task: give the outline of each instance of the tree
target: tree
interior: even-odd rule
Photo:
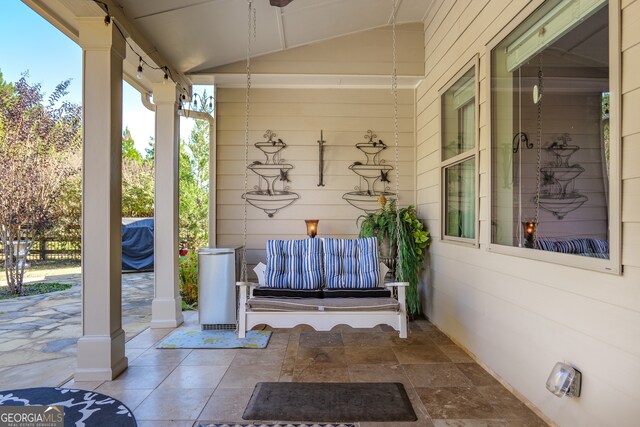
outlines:
[[[188,139],[180,141],[179,175],[180,183],[179,222],[181,239],[187,240],[192,248],[206,247],[208,240],[208,205],[209,183],[209,123],[203,120],[196,120],[195,124]],[[205,90],[202,94],[202,99],[206,99],[208,95]],[[206,105],[201,105],[201,111],[206,111]]]
[[[128,217],[141,218],[154,216],[154,171],[153,162],[143,161],[138,161],[127,158],[122,158],[122,217]]]
[[[122,216],[138,218],[145,217],[154,217],[154,173],[153,160],[142,157],[135,147],[135,143],[128,129],[124,129],[122,143]],[[54,207],[51,233],[46,233],[79,246],[81,239],[80,223],[82,204],[82,192],[81,157],[79,152],[75,157],[68,157],[67,160],[77,166],[73,169],[77,172],[67,177]]]
[[[128,126],[123,133],[122,144],[122,156],[123,160],[128,159],[142,164],[143,159],[141,154],[135,147],[135,142],[132,137]]]
[[[127,126],[123,132],[122,147],[122,216],[138,218],[143,217],[154,217],[154,164],[153,159],[145,158],[140,153],[135,147],[135,143]]]
[[[67,158],[77,156],[81,146],[81,106],[62,100],[71,81],[64,81],[57,86],[46,103],[40,85],[30,85],[24,76],[14,85],[8,85],[1,81],[0,98],[0,239],[3,245],[7,283],[12,293],[21,294],[23,281],[26,254],[33,243],[35,236],[50,226],[55,203],[68,177],[76,172],[77,166]]]

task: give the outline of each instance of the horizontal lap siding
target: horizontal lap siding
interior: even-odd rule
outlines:
[[[341,198],[343,194],[352,191],[359,182],[358,176],[347,168],[355,161],[366,162],[365,155],[354,146],[364,140],[363,135],[371,128],[388,147],[380,156],[388,164],[394,166],[393,121],[393,102],[390,90],[380,89],[260,89],[251,90],[250,142],[249,162],[266,160],[264,156],[253,144],[262,140],[266,129],[272,129],[288,146],[280,153],[285,162],[295,166],[289,173],[291,191],[300,194],[299,199],[270,218],[262,211],[249,205],[247,209],[248,218],[247,233],[248,262],[251,267],[264,259],[264,248],[268,239],[301,239],[306,237],[304,219],[319,219],[319,236],[354,238],[358,233],[357,218],[365,212],[353,207]],[[242,242],[243,217],[244,159],[244,90],[219,88],[217,100],[217,242],[219,246],[231,246]],[[415,113],[414,90],[401,90],[399,94],[399,156],[401,199],[403,205],[415,203]],[[325,146],[324,187],[318,187],[318,143],[321,128],[324,132]],[[258,183],[256,174],[248,173],[250,190]],[[395,171],[390,171],[391,189],[395,189]]]
[[[622,0],[622,140],[621,144],[623,275],[617,276],[488,252],[486,246],[490,237],[489,182],[488,177],[490,137],[488,133],[489,113],[486,45],[524,9],[532,10],[534,4],[525,0],[436,0],[425,20],[425,79],[416,90],[416,117],[417,160],[416,195],[420,216],[426,220],[434,238],[431,248],[430,267],[425,276],[425,306],[432,321],[471,351],[485,364],[541,410],[550,419],[562,426],[633,426],[639,418],[640,378],[640,227],[640,124],[637,113],[640,105],[640,0]],[[480,171],[480,249],[440,242],[440,175],[439,91],[476,53],[480,58]],[[563,359],[578,366],[584,375],[583,394],[580,399],[556,399],[543,386],[554,363]]]

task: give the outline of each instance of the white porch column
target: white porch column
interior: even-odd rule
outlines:
[[[151,328],[167,328],[176,327],[183,322],[178,272],[179,264],[178,244],[179,170],[179,117],[177,113],[177,98],[176,85],[167,83],[153,84],[153,100],[156,105],[155,173],[155,205],[154,242],[155,292],[152,308]]]
[[[83,150],[82,261],[82,325],[83,333],[77,344],[77,368],[74,376],[76,381],[112,380],[125,370],[128,362],[125,356],[125,334],[122,328],[121,255],[121,176],[122,88],[123,59],[126,53],[125,41],[113,25],[105,26],[103,17],[78,18],[79,24],[80,44],[83,49],[83,117],[84,121]]]

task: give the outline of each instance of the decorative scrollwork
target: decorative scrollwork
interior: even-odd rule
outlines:
[[[376,138],[377,138],[377,136],[372,130],[368,130],[366,134],[364,135],[364,139],[368,140],[368,142],[373,143],[374,143],[373,139]]]
[[[354,187],[354,191],[344,194],[342,198],[355,207],[366,212],[373,212],[379,209],[378,197],[383,195],[388,199],[395,199],[397,195],[389,191],[390,178],[389,173],[394,167],[387,164],[385,160],[379,158],[381,152],[385,150],[387,146],[372,130],[368,130],[364,136],[365,142],[356,144],[356,146],[366,157],[366,162],[356,161],[349,165],[349,169],[360,177],[360,184]]]
[[[260,150],[266,157],[265,162],[255,161],[249,164],[246,168],[258,176],[258,185],[254,186],[254,191],[248,191],[241,196],[251,205],[262,210],[271,218],[284,207],[288,206],[300,197],[298,194],[290,191],[290,187],[287,184],[290,180],[288,172],[293,169],[293,165],[285,163],[280,156],[280,151],[286,148],[287,145],[280,139],[274,140],[278,135],[271,130],[267,130],[263,136],[268,140],[255,143],[254,146]],[[263,179],[266,186],[263,190]],[[283,189],[281,190],[276,188],[276,183],[278,187]]]
[[[274,143],[273,138],[277,137],[277,134],[274,132],[270,130],[266,130],[264,135],[263,136],[263,137],[268,139],[267,142],[269,142]]]

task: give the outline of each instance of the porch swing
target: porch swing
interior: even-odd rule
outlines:
[[[258,276],[258,283],[248,282],[246,249],[247,239],[247,200],[245,196],[243,207],[243,243],[240,281],[236,283],[239,290],[238,317],[238,336],[244,338],[248,330],[258,325],[265,324],[275,328],[289,328],[305,324],[319,331],[327,331],[338,325],[344,324],[356,328],[372,328],[378,325],[388,325],[398,331],[400,338],[407,338],[406,289],[410,283],[397,281],[402,276],[400,259],[396,259],[395,282],[384,283],[384,278],[389,269],[386,265],[379,263],[378,244],[375,237],[353,240],[327,238],[298,240],[270,240],[267,244],[267,265],[259,264],[254,270]],[[245,165],[248,165],[250,93],[251,85],[251,54],[252,38],[255,39],[255,11],[252,0],[248,0],[248,31],[246,64],[245,135]],[[391,0],[392,5],[393,69],[391,74],[394,111],[393,115],[395,151],[396,194],[399,198],[398,125],[398,103],[396,41],[396,0]],[[400,210],[396,202],[396,234],[400,242]],[[245,167],[244,192],[248,190],[248,169]],[[396,251],[396,257],[401,257],[401,251]]]

